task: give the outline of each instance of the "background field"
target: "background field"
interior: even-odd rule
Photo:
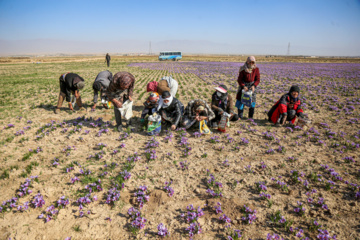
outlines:
[[[360,213],[359,200],[356,196],[360,182],[359,146],[360,98],[360,64],[358,59],[315,59],[311,58],[257,57],[261,74],[255,120],[234,122],[225,134],[216,131],[210,136],[194,137],[194,131],[188,131],[187,136],[191,155],[184,157],[184,147],[180,145],[181,133],[174,131],[172,141],[166,142],[167,134],[163,133],[156,137],[160,147],[155,148],[157,158],[151,162],[146,159],[146,144],[151,138],[145,134],[139,120],[143,102],[147,96],[146,84],[151,81],[159,81],[163,76],[172,75],[179,83],[178,98],[186,105],[189,100],[200,98],[210,102],[214,86],[225,82],[234,98],[237,89],[236,74],[247,57],[229,56],[190,56],[179,62],[157,62],[155,57],[113,57],[109,70],[114,74],[119,71],[129,71],[135,76],[134,107],[135,130],[125,139],[118,138],[124,135],[114,131],[114,111],[99,108],[94,112],[89,111],[92,104],[92,83],[99,72],[107,69],[103,57],[83,57],[23,58],[0,58],[0,73],[0,154],[0,203],[16,196],[21,185],[32,176],[38,176],[38,181],[33,181],[31,194],[20,198],[13,209],[4,207],[0,223],[0,239],[63,239],[70,236],[74,239],[129,239],[134,236],[129,230],[130,220],[126,213],[131,206],[139,207],[133,195],[140,185],[146,185],[150,191],[150,199],[141,211],[147,220],[145,228],[137,235],[137,239],[157,239],[157,224],[164,223],[171,233],[171,239],[189,239],[186,229],[189,225],[180,216],[190,204],[204,209],[204,215],[199,219],[203,232],[194,239],[226,239],[226,225],[220,221],[214,209],[217,202],[221,202],[224,213],[231,218],[231,229],[239,229],[247,239],[265,239],[268,233],[276,233],[287,239],[317,238],[318,232],[311,229],[312,223],[316,219],[332,235],[337,234],[338,239],[360,239]],[[311,126],[302,130],[283,127],[275,127],[266,121],[266,113],[282,94],[286,93],[292,84],[300,85],[305,112],[312,121]],[[53,113],[59,93],[58,77],[65,72],[75,72],[84,78],[87,84],[81,94],[88,112],[71,112],[64,107],[59,115]],[[131,175],[114,206],[106,205],[106,198],[116,176],[125,169],[127,160],[136,151],[141,158],[130,171]],[[96,182],[101,177],[102,191],[91,193],[91,197],[97,194],[98,200],[85,205],[82,211],[91,213],[79,218],[79,207],[76,202],[84,193],[84,188],[87,184]],[[62,196],[69,198],[71,204],[60,210],[55,220],[47,222],[37,217]],[[209,173],[213,174],[222,185],[222,198],[213,198],[207,193]],[[36,193],[40,193],[46,202],[42,208],[33,208],[31,204],[27,211],[16,210],[18,205],[23,206],[26,201],[32,201]],[[251,224],[242,221],[241,209],[244,204],[257,211],[257,220]],[[293,233],[271,218],[278,210],[288,222],[293,221]],[[255,182],[264,182],[271,197],[271,202],[260,199]],[[163,190],[165,181],[171,181],[175,193],[171,198]],[[102,159],[88,158],[100,152],[99,143],[106,144]],[[304,216],[296,214],[297,201],[302,202],[306,210]],[[287,184],[289,191],[278,189],[273,177]],[[307,193],[313,189],[318,190],[312,197],[316,203],[309,203]],[[182,170],[179,163],[185,161],[189,164],[188,170]],[[80,168],[92,171],[89,175],[80,174]],[[69,183],[76,175],[81,180],[73,184]],[[212,136],[219,136],[219,142],[211,143]],[[117,164],[113,169],[104,166],[113,162]],[[328,209],[318,202],[319,198],[323,198]],[[294,236],[303,228],[303,238]],[[39,147],[43,150],[38,153],[28,153]],[[293,174],[292,170],[298,170],[300,179]],[[73,164],[74,170],[65,172]],[[55,157],[59,165],[53,166]],[[73,149],[64,152],[68,146]]]

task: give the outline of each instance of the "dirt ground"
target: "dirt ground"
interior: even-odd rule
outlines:
[[[176,72],[174,63],[161,65],[162,70],[124,64],[119,59],[110,70],[114,73],[125,70],[133,73],[136,78],[133,125],[135,129],[127,131],[128,137],[116,131],[113,110],[99,107],[94,112],[90,111],[92,100],[91,84],[87,85],[82,94],[87,111],[70,112],[64,103],[61,113],[56,116],[53,112],[58,94],[57,77],[66,69],[72,69],[92,81],[101,68],[102,59],[92,61],[83,60],[35,66],[30,63],[0,64],[0,82],[15,72],[24,85],[14,85],[11,91],[17,93],[19,104],[1,105],[0,134],[0,203],[4,201],[0,215],[0,239],[107,239],[159,239],[157,227],[162,222],[171,234],[167,239],[189,239],[187,228],[190,224],[181,216],[190,204],[203,209],[204,215],[197,218],[203,232],[194,235],[194,239],[227,239],[229,230],[239,229],[244,239],[266,239],[267,234],[277,234],[286,239],[319,239],[320,231],[314,229],[313,222],[317,221],[331,236],[337,235],[337,239],[360,239],[360,192],[358,198],[360,179],[359,146],[360,99],[359,64],[336,66],[333,79],[306,64],[295,70],[287,70],[272,65],[258,64],[262,74],[254,122],[246,119],[233,122],[224,134],[212,128],[213,134],[196,137],[197,128],[185,132],[173,131],[171,141],[166,140],[170,134],[164,131],[153,140],[158,142],[158,146],[151,149],[156,151],[156,159],[147,161],[146,146],[152,137],[147,135],[140,121],[142,103],[147,96],[145,85],[149,82],[170,74],[179,81],[178,98],[185,104],[192,99],[201,98],[210,102],[214,86],[210,82],[220,79],[230,86],[236,85],[231,74],[219,70],[208,73],[208,78],[202,79],[190,71]],[[293,83],[300,84],[307,108],[303,110],[313,122],[302,129],[286,126],[275,126],[267,121],[266,112]],[[130,207],[140,208],[134,194],[140,186],[148,186],[149,200],[140,211],[146,219],[145,227],[135,235],[130,230],[132,220],[127,213]],[[115,178],[127,168],[132,177],[124,182],[124,189],[117,185],[121,197],[112,204],[106,204],[109,189],[115,186]],[[95,190],[90,193],[91,202],[79,208],[78,199],[88,193],[84,186],[91,183],[101,185],[102,191]],[[208,193],[210,174],[221,184],[222,197],[215,198]],[[244,205],[256,211],[256,219],[250,224],[242,219]],[[39,218],[51,204],[60,211],[49,221]],[[270,200],[260,199],[257,185],[260,181],[268,188],[264,193],[272,195]],[[19,191],[27,179],[31,179],[30,193],[19,198]],[[184,146],[179,145],[182,137],[186,138],[191,150],[189,156],[184,156]],[[38,192],[46,203],[35,209],[33,202]],[[128,160],[136,151],[141,158],[129,168]],[[171,197],[164,191],[165,183],[171,181],[174,193]],[[287,220],[288,227],[273,218],[277,211]],[[63,195],[70,203],[63,208],[55,206]],[[296,72],[300,74],[297,78],[286,78],[282,75],[284,71]],[[224,214],[231,219],[230,227],[218,218]],[[299,201],[306,210],[303,215],[295,212]],[[286,183],[288,190],[277,187],[276,180]],[[214,207],[220,202],[223,213],[217,214]],[[5,201],[18,197],[14,207]],[[334,71],[334,66],[321,65],[329,71]],[[188,163],[188,169],[182,169],[180,162]],[[53,82],[45,86],[41,83],[47,79]],[[27,201],[29,205],[27,210],[20,209]],[[2,92],[3,99],[13,93]],[[89,157],[100,153],[102,158]],[[107,144],[101,151],[99,143]],[[212,143],[214,138],[218,137],[218,142]],[[234,75],[238,70],[239,63],[234,71]],[[304,70],[308,77],[301,75]],[[71,183],[76,176],[79,180]],[[310,194],[313,188],[317,193]],[[35,152],[40,147],[43,151]],[[323,203],[317,204],[323,198]]]

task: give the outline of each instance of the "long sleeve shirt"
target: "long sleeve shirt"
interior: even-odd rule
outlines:
[[[195,119],[196,115],[195,113],[195,109],[193,109],[194,105],[194,104],[196,101],[200,101],[203,102],[204,110],[205,108],[206,114],[207,116],[209,121],[215,118],[215,115],[211,108],[207,103],[206,101],[202,100],[191,100],[186,107],[184,112],[184,116],[190,119],[191,120]]]
[[[71,92],[73,92],[77,90],[76,84],[80,82],[85,80],[77,74],[73,73],[67,73],[63,82],[61,87],[61,91],[65,93],[66,99],[67,102],[71,102]]]
[[[102,86],[101,95],[104,92],[106,92],[108,88],[111,81],[112,81],[112,77],[113,77],[111,72],[109,71],[101,71],[97,76],[94,82],[99,82]],[[98,99],[98,91],[94,90],[94,97],[93,99],[94,103],[97,103]]]
[[[119,72],[114,75],[113,80],[110,84],[108,88],[108,91],[106,92],[111,102],[114,99],[116,99],[122,103],[123,99],[119,97],[124,94],[122,93],[127,90],[127,95],[124,97],[127,98],[130,96],[132,97],[134,88],[135,78],[131,73],[127,72]]]
[[[237,81],[240,87],[241,85],[242,89],[245,85],[245,82],[252,83],[256,88],[260,82],[260,73],[259,68],[257,68],[257,67],[253,69],[251,73],[246,72],[245,70],[241,70],[239,73],[239,75]]]

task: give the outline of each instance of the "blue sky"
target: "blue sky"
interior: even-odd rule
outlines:
[[[288,43],[291,43],[291,54],[318,55],[360,55],[360,0],[308,0],[267,1],[263,0],[235,1],[185,1],[149,1],[108,1],[56,0],[40,1],[0,0],[0,39],[7,48],[21,45],[22,51],[26,51],[25,45],[29,48],[28,52],[35,51],[40,45],[32,45],[37,40],[42,40],[45,51],[51,51],[51,44],[56,44],[56,51],[66,51],[67,46],[78,46],[82,43],[88,43],[82,45],[81,51],[90,53],[95,52],[121,50],[116,48],[117,43],[122,45],[121,51],[126,51],[125,45],[129,42],[129,52],[136,50],[143,51],[148,51],[148,41],[153,43],[153,52],[162,50],[161,45],[170,48],[184,48],[193,53],[199,45],[208,45],[208,49],[204,48],[197,51],[209,51],[200,53],[210,53],[214,51],[227,53],[286,54]],[[0,54],[9,50],[0,47]]]

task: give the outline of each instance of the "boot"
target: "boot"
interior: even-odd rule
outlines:
[[[249,108],[249,119],[253,119],[254,114],[255,110],[255,108]]]
[[[243,111],[245,110],[241,109],[238,109],[238,115],[240,119],[243,119]]]
[[[65,98],[65,95],[60,92],[58,100],[58,102],[57,106],[55,110],[55,114],[56,114],[60,113],[60,109],[62,105]]]

